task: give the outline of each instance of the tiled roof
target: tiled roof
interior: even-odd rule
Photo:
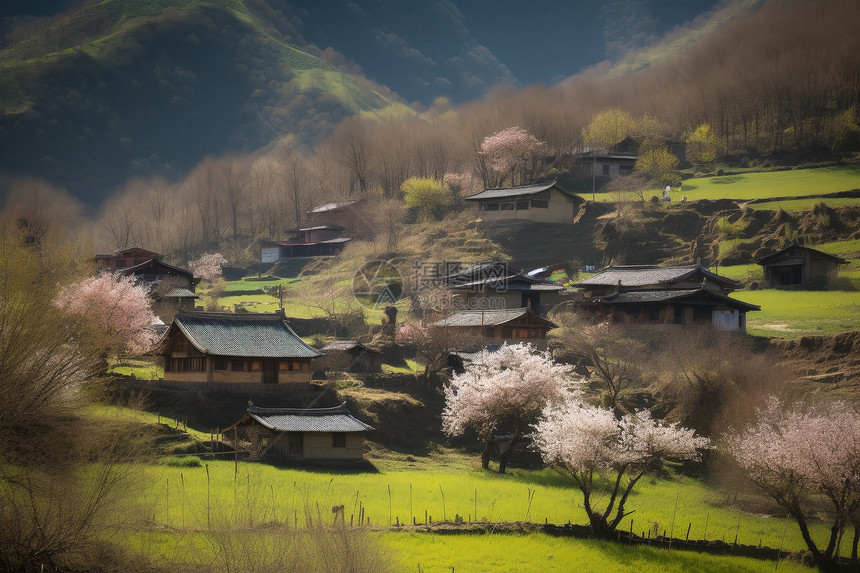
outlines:
[[[693,264],[689,265],[666,267],[660,267],[651,265],[621,266],[611,266],[602,270],[595,275],[575,284],[575,286],[616,286],[620,283],[622,287],[638,287],[663,284],[670,285],[684,280],[693,276],[698,272],[709,279],[730,287],[735,288],[740,285],[737,281],[715,274],[702,265]]]
[[[517,308],[513,309],[462,310],[455,311],[452,315],[433,324],[433,326],[446,327],[465,327],[498,326],[514,320],[530,313],[538,320],[548,325],[553,325],[550,322],[537,316],[533,312],[526,308]]]
[[[711,298],[728,306],[745,310],[761,310],[760,306],[735,299],[705,288],[696,289],[648,290],[623,292],[599,297],[598,302],[609,305],[655,303],[700,297],[700,295],[707,299]]]
[[[484,285],[488,286],[499,291],[546,291],[551,292],[564,290],[564,287],[554,282],[522,276],[515,277],[486,279],[457,285],[450,287],[453,289],[467,289]]]
[[[573,197],[573,195],[557,185],[557,181],[534,185],[519,186],[509,188],[489,189],[464,198],[466,201],[474,201],[490,199],[509,198],[532,195],[537,194],[552,188],[556,188],[565,195]]]
[[[233,313],[218,313],[189,312],[177,314],[174,318],[173,326],[179,329],[199,351],[217,356],[254,357],[259,358],[310,358],[321,356],[321,353],[309,346],[291,329],[284,316],[280,314]]]
[[[247,410],[250,417],[269,429],[286,432],[360,432],[371,431],[375,429],[355,418],[348,410],[345,402],[339,406],[331,408],[264,408],[251,405]]]
[[[328,344],[322,348],[322,352],[335,351],[354,351],[358,352],[362,351],[369,352],[378,352],[375,350],[371,349],[364,345],[354,340],[337,340]]]
[[[126,275],[178,275],[193,278],[193,274],[189,271],[166,263],[158,259],[153,258],[134,266],[122,269],[119,272]]]
[[[309,213],[320,213],[339,209],[353,205],[360,202],[360,198],[359,200],[352,200],[336,202],[332,202],[317,206],[312,209]]]
[[[201,298],[193,292],[184,288],[176,287],[173,288],[164,295],[163,294],[163,298]]]
[[[793,243],[780,250],[769,255],[759,258],[755,263],[762,265],[766,265],[771,260],[779,258],[781,256],[794,250],[807,251],[815,254],[824,258],[830,259],[838,264],[846,264],[848,261],[838,256],[794,243]]]

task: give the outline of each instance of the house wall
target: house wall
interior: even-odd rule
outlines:
[[[303,450],[302,455],[290,454],[289,445],[289,433],[275,432],[257,427],[248,432],[254,452],[261,451],[266,448],[265,443],[268,439],[269,445],[264,457],[303,459],[338,460],[359,460],[363,458],[364,444],[364,434],[359,432],[347,433],[345,447],[332,447],[333,438],[331,432],[305,432],[303,436]]]
[[[280,247],[276,246],[264,246],[261,250],[261,263],[268,264],[277,262],[279,260],[280,252]]]
[[[506,199],[478,201],[472,202],[477,204],[475,208],[478,216],[485,221],[506,220],[515,219],[551,223],[572,223],[575,215],[575,206],[573,200],[555,189],[552,189],[542,193],[523,198],[518,201],[514,198]],[[546,207],[537,206],[545,203]]]

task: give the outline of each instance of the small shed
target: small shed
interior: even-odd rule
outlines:
[[[345,403],[333,408],[269,408],[259,407],[250,402],[247,412],[238,422],[223,430],[224,435],[229,437],[235,431],[239,438],[249,443],[252,457],[259,459],[264,458],[317,460],[361,460],[363,456],[365,433],[375,429],[352,416]]]
[[[325,355],[315,362],[314,366],[316,371],[331,371],[355,373],[381,372],[382,357],[381,353],[354,340],[338,340],[327,344],[321,350]]]
[[[473,347],[479,348],[491,345],[526,343],[531,343],[541,350],[546,350],[546,334],[550,329],[555,328],[555,324],[539,316],[529,308],[516,308],[512,309],[459,310],[431,326],[442,329],[454,329],[473,335]],[[472,348],[462,348],[461,350],[469,350]]]
[[[464,200],[476,206],[478,216],[486,221],[492,221],[516,219],[547,223],[573,223],[578,206],[585,201],[578,196],[563,189],[556,181],[547,183],[504,188],[488,189],[481,192],[464,198]]]
[[[837,278],[839,265],[847,263],[845,259],[818,250],[793,243],[782,249],[770,255],[758,259],[757,263],[763,267],[764,278],[763,283],[764,288],[785,289],[806,289],[819,290],[828,288]]]

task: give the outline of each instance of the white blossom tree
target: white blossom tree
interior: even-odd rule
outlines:
[[[219,253],[209,254],[205,253],[197,259],[189,262],[188,266],[193,275],[203,280],[211,281],[222,275],[222,267],[228,264],[227,259]]]
[[[564,404],[545,408],[541,419],[535,426],[534,441],[546,463],[561,467],[570,473],[583,495],[584,508],[588,517],[592,535],[599,538],[608,538],[628,513],[625,508],[628,497],[636,484],[646,472],[657,467],[665,459],[691,460],[699,458],[699,450],[709,447],[709,439],[695,435],[695,431],[673,425],[665,425],[652,418],[650,412],[645,410],[618,418],[609,410],[585,404],[575,396]],[[599,500],[592,499],[596,490],[604,484],[608,486],[608,493],[601,488]]]
[[[110,354],[125,355],[139,354],[150,349],[158,338],[152,327],[155,316],[151,308],[147,288],[135,283],[135,277],[119,274],[103,273],[63,287],[53,302],[75,322],[74,332],[79,344],[97,351],[106,360]]]
[[[499,183],[503,182],[505,177],[510,177],[512,185],[525,183],[528,178],[529,167],[534,171],[538,153],[545,148],[545,144],[523,129],[516,127],[511,127],[484,138],[480,146],[480,153],[488,158],[490,168],[501,176]]]
[[[858,528],[860,504],[860,411],[844,402],[821,404],[808,410],[788,407],[772,396],[759,412],[754,423],[726,438],[725,443],[729,451],[749,479],[787,511],[796,522],[818,568],[823,571],[838,570],[837,558],[843,533],[849,520],[854,519],[855,534],[852,546],[852,561],[855,568],[858,564],[857,547],[860,534]],[[830,532],[826,547],[820,548],[813,539],[808,528],[808,520],[812,512],[810,504],[817,497],[825,499],[829,506]]]
[[[446,405],[442,413],[443,431],[450,436],[462,435],[467,429],[475,430],[483,442],[482,467],[488,469],[493,437],[507,423],[511,429],[511,437],[500,449],[499,473],[504,473],[514,446],[522,437],[528,426],[548,404],[560,404],[574,389],[571,366],[554,363],[548,353],[538,351],[531,345],[505,345],[496,352],[483,352],[477,361],[468,366],[465,373],[456,375],[445,389]]]

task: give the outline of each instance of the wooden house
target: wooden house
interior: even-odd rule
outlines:
[[[505,188],[489,189],[464,198],[464,200],[474,205],[478,216],[485,221],[496,221],[513,219],[549,223],[573,223],[578,206],[585,201],[578,196],[563,189],[556,181],[547,183]]]
[[[838,275],[838,268],[840,264],[846,264],[846,260],[834,255],[796,244],[792,244],[770,255],[758,259],[757,263],[763,267],[764,278],[763,283],[763,288],[786,289],[808,289],[817,290],[824,289],[833,284]]]
[[[158,260],[162,259],[163,255],[138,247],[133,247],[110,254],[95,255],[94,260],[97,270],[104,270],[113,271],[136,266],[153,259]]]
[[[579,309],[593,314],[596,319],[629,324],[692,326],[705,326],[720,330],[746,332],[746,312],[760,310],[759,306],[728,297],[729,293],[739,286],[738,282],[714,273],[700,265],[689,265],[669,267],[638,266],[612,266],[602,270],[595,275],[574,285],[583,290],[583,298],[576,303]]]
[[[433,327],[445,329],[454,329],[467,333],[473,342],[470,348],[457,349],[467,351],[489,346],[505,344],[531,343],[541,350],[546,350],[546,333],[556,325],[527,308],[510,309],[458,310],[446,318],[433,323]]]
[[[333,408],[268,408],[258,407],[249,402],[247,413],[236,423],[222,431],[227,438],[235,433],[240,440],[249,443],[252,457],[257,459],[266,458],[304,460],[361,460],[363,456],[365,433],[375,429],[356,418],[349,412],[345,403]]]
[[[149,290],[153,311],[165,324],[170,323],[177,312],[194,310],[196,302],[199,298],[195,291],[199,279],[195,278],[191,272],[168,264],[156,258],[152,258],[136,265],[118,271],[124,274],[134,276],[139,284],[146,286]]]
[[[564,287],[552,281],[531,276],[503,261],[488,261],[473,265],[445,277],[445,282],[450,292],[454,294],[453,307],[459,309],[515,309],[528,308],[540,315],[545,315],[547,311],[560,302],[560,293],[564,291]]]
[[[292,330],[283,314],[182,312],[176,315],[156,350],[164,359],[164,382],[184,387],[207,389],[271,391],[282,385],[310,382],[312,374],[311,361],[322,354],[308,345]]]
[[[351,237],[366,238],[374,235],[374,227],[372,221],[372,216],[369,216],[369,204],[363,199],[330,202],[316,206],[306,213],[312,224],[318,226],[337,226],[342,228],[344,234]]]
[[[321,349],[324,355],[315,361],[314,368],[318,371],[324,371],[358,373],[380,372],[383,358],[381,353],[354,340],[337,340],[328,344]]]

